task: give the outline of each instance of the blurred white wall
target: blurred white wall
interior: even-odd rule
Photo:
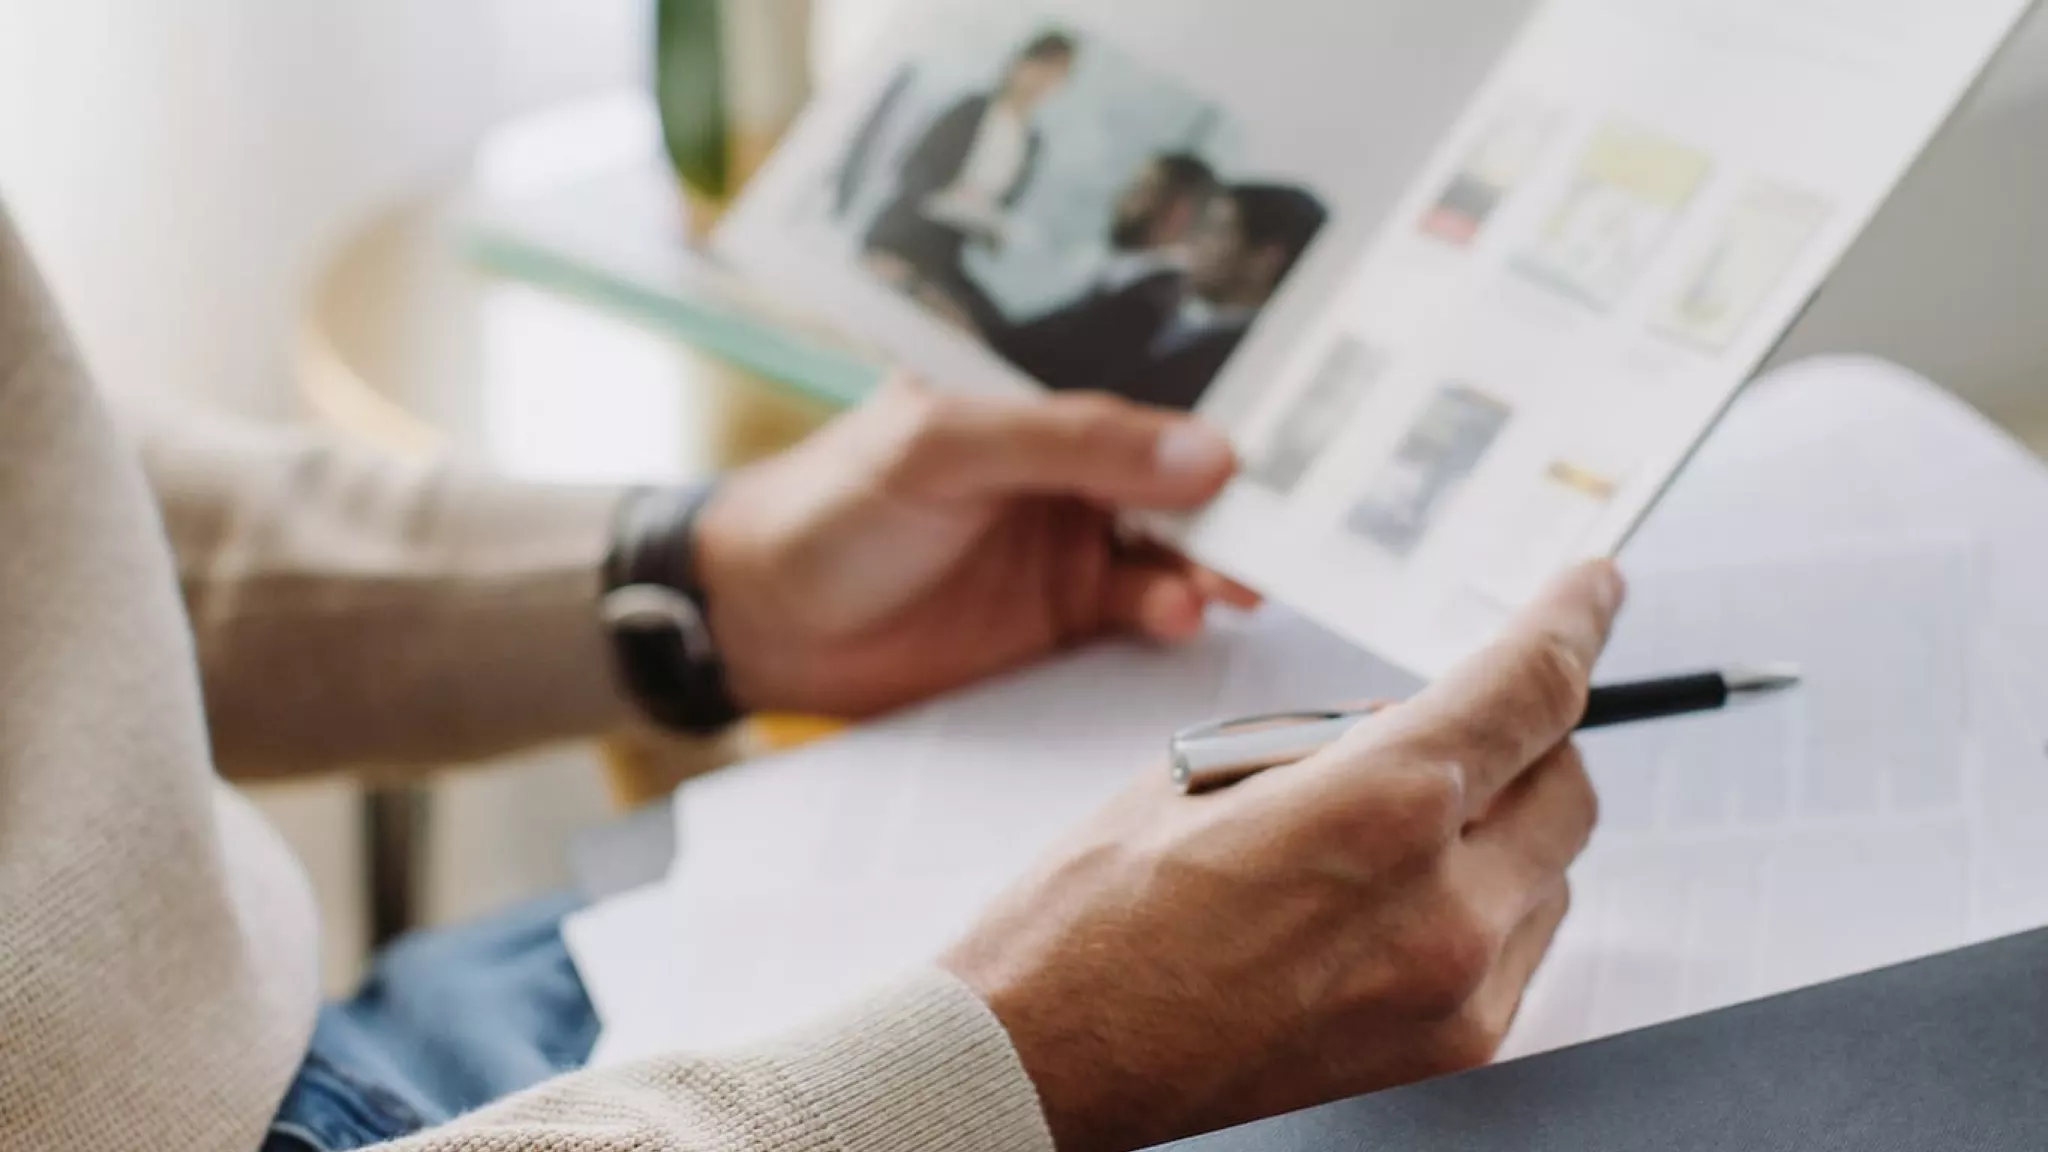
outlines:
[[[1781,360],[1832,352],[1870,353],[1901,362],[1937,380],[2048,450],[2048,253],[2048,14],[2037,11],[1949,130],[1937,141],[1850,254],[1781,352]]]
[[[249,410],[283,411],[291,394],[284,373],[299,290],[323,252],[373,207],[460,163],[479,131],[506,112],[575,92],[630,81],[641,66],[645,4],[636,0],[63,0],[0,2],[0,186],[37,246],[92,360],[112,390],[170,389]]]
[[[911,0],[816,0],[814,11],[815,35],[815,62],[821,81],[826,83],[857,63],[862,54],[870,50],[876,37],[893,17]]]

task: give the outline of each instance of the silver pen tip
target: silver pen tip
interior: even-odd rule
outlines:
[[[1731,695],[1744,696],[1773,694],[1793,688],[1800,684],[1803,678],[1801,668],[1788,663],[1729,668],[1723,676]]]

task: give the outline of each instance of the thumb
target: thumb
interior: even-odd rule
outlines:
[[[1192,509],[1213,498],[1237,469],[1236,457],[1226,438],[1194,417],[1105,395],[1072,393],[1041,398],[925,397],[900,468],[900,479],[921,488],[953,495],[1072,495],[1108,504],[1167,510]]]

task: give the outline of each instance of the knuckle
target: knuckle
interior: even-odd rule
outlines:
[[[899,392],[890,415],[892,449],[887,458],[891,470],[898,475],[916,474],[945,464],[953,452],[962,420],[961,400],[921,390]]]
[[[1439,849],[1447,842],[1448,833],[1463,820],[1465,800],[1461,771],[1452,764],[1406,771],[1388,777],[1381,792],[1382,813],[1394,827],[1397,840],[1416,848]]]
[[[864,411],[906,440],[912,440],[923,434],[931,423],[942,400],[938,395],[925,390],[901,386],[890,386],[878,394]]]
[[[957,423],[961,402],[958,398],[930,392],[919,392],[911,395],[905,402],[905,421],[913,442],[922,444],[943,440],[949,436]]]
[[[1080,458],[1093,463],[1111,463],[1119,465],[1142,465],[1148,462],[1152,439],[1130,419],[1130,405],[1114,397],[1098,394],[1086,394],[1069,397],[1061,410],[1065,437]]]
[[[1499,946],[1494,933],[1460,900],[1442,900],[1402,951],[1403,980],[1412,1009],[1429,1020],[1453,1020],[1465,1011],[1493,967]]]
[[[1560,873],[1584,851],[1598,822],[1600,803],[1595,785],[1578,750],[1568,742],[1546,754],[1531,771],[1527,780],[1529,800],[1519,832],[1530,851],[1530,863],[1540,863],[1550,873]]]
[[[1559,753],[1560,762],[1556,769],[1564,781],[1562,788],[1568,807],[1582,838],[1589,836],[1599,822],[1601,805],[1598,792],[1580,751],[1574,743],[1566,743]]]
[[[1460,772],[1454,767],[1409,767],[1405,764],[1397,770],[1376,772],[1367,764],[1359,769],[1372,774],[1369,786],[1352,794],[1345,803],[1328,805],[1317,815],[1318,824],[1333,838],[1336,848],[1371,869],[1428,874],[1446,850],[1463,819],[1464,795]]]
[[[1122,417],[1128,409],[1125,402],[1107,393],[1095,392],[1079,392],[1060,397],[1057,402],[1073,421],[1082,426],[1091,426],[1111,423]]]
[[[1521,671],[1526,697],[1533,715],[1547,726],[1561,730],[1578,721],[1585,708],[1588,671],[1569,641],[1556,633],[1546,632],[1541,634],[1529,650]]]

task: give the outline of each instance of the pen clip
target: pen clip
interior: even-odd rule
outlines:
[[[1359,714],[1341,710],[1322,710],[1273,713],[1204,723],[1183,729],[1172,736],[1174,746],[1272,725],[1314,723],[1343,720]]]

